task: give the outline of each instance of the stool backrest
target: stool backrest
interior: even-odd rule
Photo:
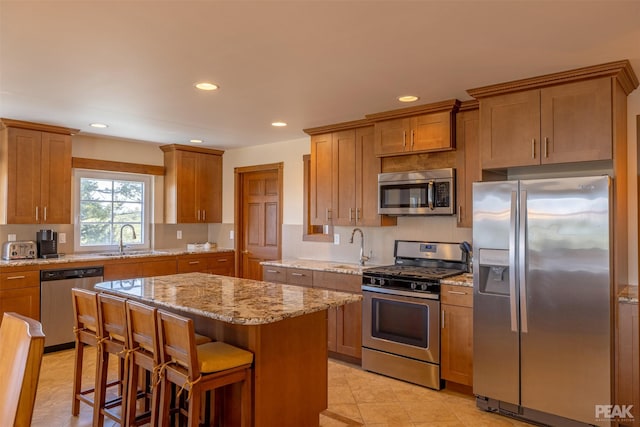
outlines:
[[[29,426],[31,422],[44,347],[44,336],[40,322],[14,313],[4,313],[0,331],[0,419],[3,426]]]
[[[130,341],[130,345],[132,349],[144,349],[157,365],[159,362],[159,351],[158,332],[156,320],[156,315],[157,309],[153,307],[133,301],[127,299],[126,306],[128,321],[128,334]]]
[[[108,337],[124,344],[125,348],[130,348],[127,330],[127,322],[126,299],[108,294],[98,293],[99,322],[98,329],[100,337]]]
[[[159,309],[157,314],[160,342],[160,361],[164,364],[175,364],[179,365],[187,370],[187,375],[192,379],[199,377],[200,373],[195,341],[195,332],[193,322],[191,319],[173,314]]]
[[[89,290],[77,288],[72,288],[72,297],[74,313],[74,327],[81,340],[83,339],[96,338],[98,331],[98,310],[97,293]]]

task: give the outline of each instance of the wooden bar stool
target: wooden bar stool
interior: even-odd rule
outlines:
[[[123,425],[126,413],[128,368],[131,346],[127,330],[126,299],[106,294],[98,294],[98,358],[97,362],[98,366],[95,397],[95,407],[93,421],[94,427],[103,426],[105,416]],[[118,379],[108,382],[110,355],[118,357]],[[118,385],[118,392],[111,400],[106,399],[107,389]],[[114,409],[120,408],[119,413]]]
[[[193,320],[160,310],[157,313],[159,337],[162,386],[161,388],[160,425],[164,427],[169,426],[171,393],[171,384],[175,384],[180,389],[179,393],[187,392],[188,409],[186,413],[188,426],[198,426],[202,401],[205,392],[239,382],[241,383],[241,426],[251,426],[251,383],[253,354],[249,352],[222,342],[212,342],[196,346]],[[216,407],[216,416],[221,416],[222,408]]]
[[[156,315],[157,309],[128,299],[126,303],[127,319],[127,328],[132,350],[130,361],[127,407],[126,426],[134,426],[149,423],[153,426],[157,426],[158,409],[160,395],[156,377],[159,367],[159,348]],[[139,414],[137,405],[139,398],[145,398],[144,411]],[[139,381],[141,370],[145,373],[146,381]]]
[[[98,358],[97,351],[97,347],[99,339],[98,332],[98,308],[97,293],[88,290],[72,288],[72,298],[74,314],[75,354],[72,410],[72,415],[78,416],[81,402],[89,405],[93,408],[95,407],[94,403],[95,379],[98,375],[98,363],[96,363],[96,373],[92,386],[83,388],[82,380],[83,370],[85,363],[84,359],[85,351],[87,346],[92,347],[96,350],[96,362]]]

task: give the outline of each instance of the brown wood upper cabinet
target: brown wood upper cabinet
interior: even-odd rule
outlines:
[[[374,121],[375,156],[391,156],[414,153],[451,150],[455,148],[455,122],[454,117],[459,101],[455,100],[451,100],[442,102],[380,113],[366,115],[367,119]]]
[[[472,226],[472,186],[473,182],[482,180],[482,173],[480,163],[479,150],[479,120],[478,101],[465,101],[460,105],[460,110],[456,116],[456,177],[457,191],[456,195],[457,205],[457,226],[469,228]]]
[[[209,223],[222,222],[222,157],[223,151],[172,144],[159,147],[164,151],[165,175],[165,223]]]
[[[496,169],[525,166],[606,160],[614,158],[614,131],[616,120],[620,120],[617,104],[637,86],[638,82],[628,61],[611,63],[474,89],[467,92],[480,100],[480,140],[482,169]]]
[[[3,184],[0,194],[0,211],[1,223],[10,224],[71,224],[71,135],[79,130],[7,119],[0,119],[2,126],[0,141],[0,180]]]
[[[377,174],[381,172],[381,160],[375,156],[373,148],[373,128],[368,121],[364,120],[304,130],[311,135],[310,220],[312,225],[320,225],[327,224],[348,226],[353,225],[368,226],[395,225],[396,219],[377,214]]]

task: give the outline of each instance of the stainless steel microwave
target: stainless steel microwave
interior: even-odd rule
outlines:
[[[455,215],[455,168],[429,170],[394,173],[384,173],[378,174],[378,213],[389,215]]]

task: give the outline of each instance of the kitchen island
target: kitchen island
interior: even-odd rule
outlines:
[[[133,299],[190,317],[194,320],[197,332],[254,352],[252,417],[254,426],[318,426],[320,412],[327,408],[327,309],[362,300],[360,295],[200,273],[181,274],[105,282],[96,285],[96,290],[106,292]],[[237,388],[226,392],[238,393]]]

